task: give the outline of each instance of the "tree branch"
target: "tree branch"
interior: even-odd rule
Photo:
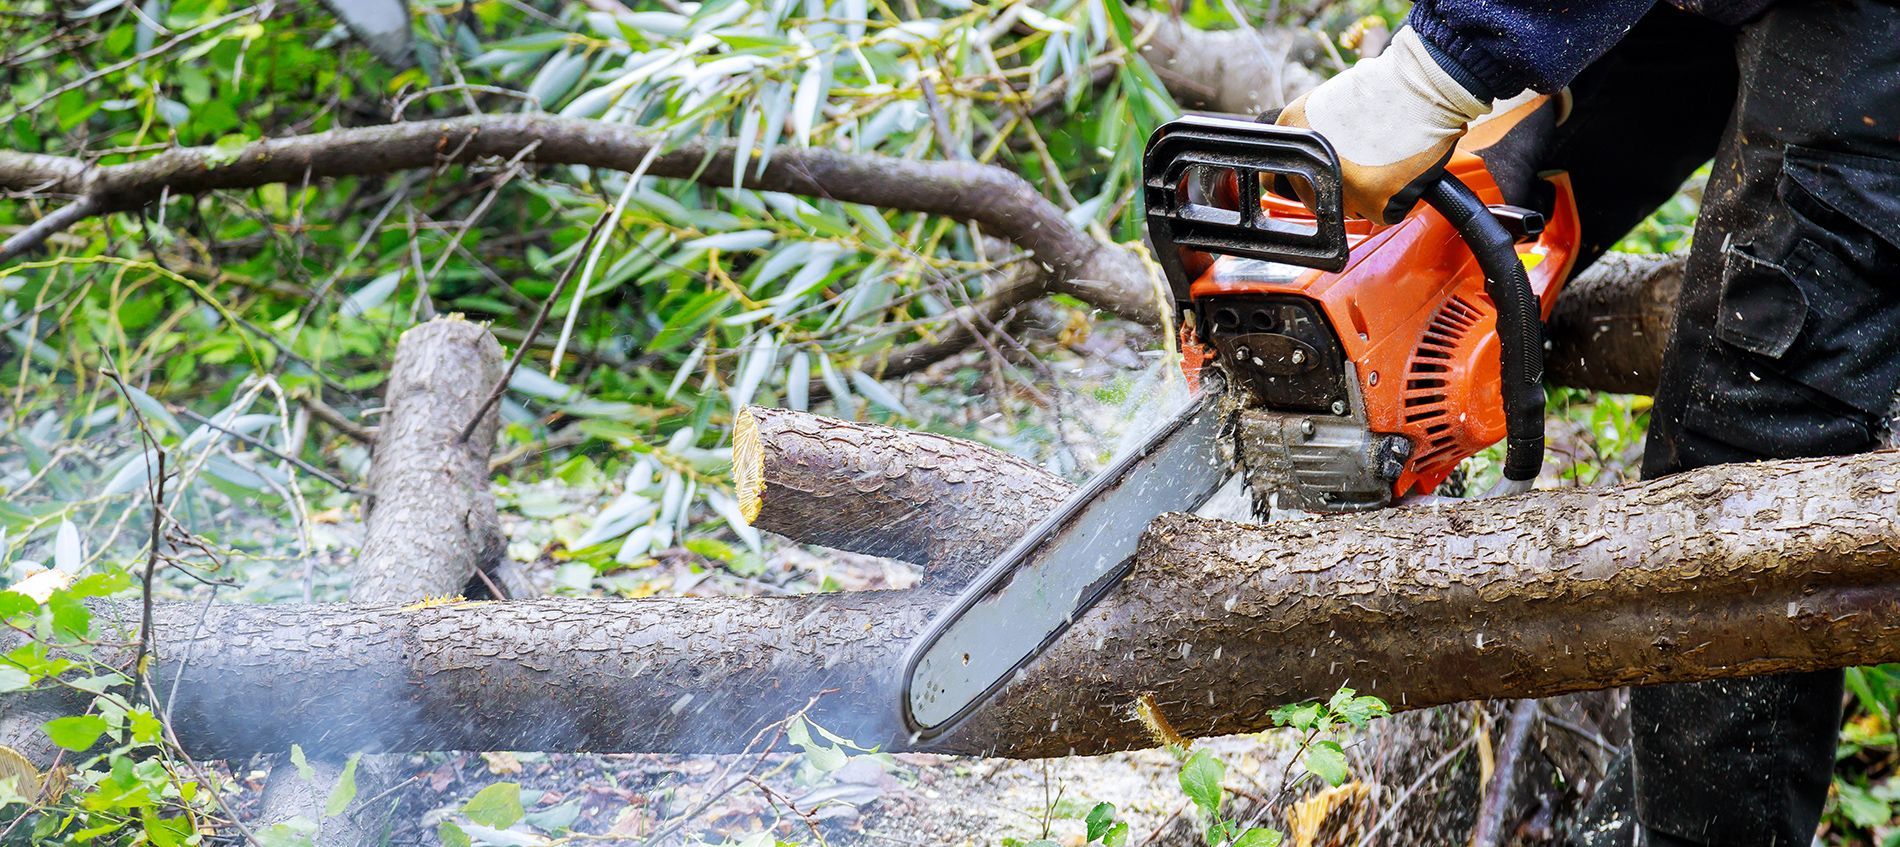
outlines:
[[[179,195],[346,176],[372,176],[494,157],[509,158],[538,143],[527,160],[539,164],[575,164],[633,172],[661,140],[658,135],[619,124],[530,114],[487,115],[349,129],[258,141],[230,153],[207,148],[179,148],[136,162],[98,167],[40,156],[0,158],[0,189],[52,191],[80,195],[99,213],[130,211],[157,200],[164,192]],[[1156,323],[1160,309],[1145,266],[1127,249],[1102,243],[1074,226],[1023,178],[1002,167],[971,162],[922,161],[817,148],[778,149],[762,173],[746,167],[746,187],[946,216],[972,222],[1028,251],[1054,274],[1053,288],[1129,318]],[[659,152],[646,173],[725,185],[736,155],[756,155],[730,144],[687,143]],[[0,253],[1,262],[34,245],[22,243]]]
[[[166,194],[192,194],[311,179],[377,175],[492,157],[511,158],[536,143],[527,161],[634,170],[658,141],[657,135],[622,125],[541,115],[485,115],[388,125],[258,141],[230,155],[206,148],[175,149],[137,162],[91,168],[77,159],[0,152],[0,189],[76,194],[79,212],[58,211],[7,241],[0,262],[32,246],[28,231],[40,238],[84,215],[136,209]],[[1053,291],[1067,294],[1131,320],[1157,326],[1164,310],[1146,265],[1126,248],[1101,242],[1075,227],[1025,180],[1005,168],[968,162],[921,161],[816,148],[779,149],[761,175],[746,167],[746,186],[971,220],[1029,252],[1048,277],[1032,274],[1006,294],[1019,302]],[[1623,259],[1613,254],[1571,283],[1552,321],[1552,379],[1578,387],[1645,392],[1652,385],[1675,289],[1677,261]],[[739,152],[733,144],[686,144],[657,154],[648,173],[721,185]],[[944,351],[919,348],[911,362],[924,363]]]
[[[1152,25],[1154,33],[1142,48],[1142,54],[1177,101],[1185,108],[1254,116],[1282,106],[1323,80],[1303,63],[1313,53],[1314,33],[1288,28],[1205,30],[1190,25],[1175,16],[1130,8],[1129,15],[1145,28]]]

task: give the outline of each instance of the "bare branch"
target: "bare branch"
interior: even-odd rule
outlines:
[[[36,158],[0,157],[0,186],[63,192],[92,198],[95,213],[130,211],[155,201],[164,193],[184,195],[344,176],[372,176],[491,158],[509,158],[538,143],[527,160],[539,164],[575,164],[633,172],[659,146],[647,174],[724,185],[738,155],[755,155],[732,144],[682,143],[668,148],[659,135],[624,125],[540,115],[479,115],[450,119],[349,129],[257,141],[232,153],[206,148],[177,148],[137,162],[99,167]],[[762,172],[746,167],[746,187],[939,215],[974,222],[1028,251],[1052,273],[1052,287],[1120,315],[1153,325],[1161,311],[1146,267],[1130,250],[1101,242],[1073,225],[1027,181],[1006,168],[969,162],[921,161],[816,148],[778,150]]]

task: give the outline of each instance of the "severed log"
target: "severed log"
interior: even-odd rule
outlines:
[[[366,540],[352,567],[350,599],[358,603],[408,603],[458,594],[479,575],[495,572],[505,548],[488,477],[488,461],[499,427],[499,413],[483,402],[502,374],[502,350],[493,335],[481,326],[450,315],[410,328],[400,337],[384,398],[388,411],[376,436],[370,472]],[[386,809],[357,807],[339,816],[325,816],[325,807],[347,764],[335,754],[310,760],[308,778],[281,757],[272,765],[256,818],[261,827],[302,821],[316,826],[315,841],[335,847],[380,844],[387,828]],[[354,776],[360,797],[376,796],[398,779],[401,758],[372,755],[361,760]],[[479,413],[482,419],[466,441],[460,437],[464,424]]]
[[[925,567],[925,585],[953,590],[1051,510],[1072,490],[1067,482],[1029,462],[949,437],[851,423],[793,410],[750,407],[734,422],[733,475],[735,494],[752,524],[806,543],[905,560]]]
[[[463,603],[422,609],[350,606],[213,606],[195,637],[196,606],[160,606],[160,679],[179,677],[175,730],[194,755],[233,757],[300,744],[316,750],[500,749],[718,752],[739,750],[759,727],[819,696],[815,720],[854,739],[917,749],[1027,757],[1104,752],[1152,745],[1129,708],[1145,692],[1183,733],[1199,736],[1263,729],[1273,705],[1327,695],[1345,683],[1407,709],[1470,699],[1547,696],[1572,691],[1900,660],[1900,453],[1714,467],[1651,482],[1254,526],[1176,515],[1160,517],[1146,533],[1134,573],[958,735],[914,746],[895,728],[895,672],[906,644],[942,601],[926,591],[777,597]],[[918,516],[863,510],[838,519],[877,532]],[[43,706],[49,692],[7,700],[13,707]],[[1022,516],[964,513],[969,521],[1020,521]],[[869,437],[899,441],[914,435],[866,427]],[[131,622],[131,609],[101,609],[102,618]],[[973,457],[994,456],[985,447],[962,445]]]
[[[386,413],[377,434],[368,480],[370,495],[365,542],[352,570],[350,599],[356,603],[409,602],[460,594],[479,571],[492,571],[505,548],[489,481],[488,460],[499,429],[499,415],[489,409],[466,442],[459,437],[465,423],[482,410],[485,398],[502,374],[502,351],[494,336],[481,326],[450,315],[405,331],[400,341],[385,394]]]

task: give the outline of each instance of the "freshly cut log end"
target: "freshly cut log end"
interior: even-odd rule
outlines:
[[[749,406],[741,410],[734,423],[732,450],[732,478],[735,494],[741,514],[749,524],[757,522],[762,506],[765,487],[764,458],[757,419],[753,412],[754,408]]]
[[[938,435],[842,421],[786,409],[748,407],[735,421],[732,480],[743,514],[754,526],[810,544],[903,560],[923,566],[926,584],[953,589],[1033,526],[1070,492],[1070,484],[1030,463],[969,442]]]

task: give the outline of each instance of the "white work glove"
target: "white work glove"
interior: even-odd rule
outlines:
[[[1400,29],[1389,47],[1377,57],[1365,59],[1289,104],[1278,116],[1278,125],[1316,130],[1332,144],[1341,159],[1345,213],[1388,224],[1401,220],[1440,172],[1469,123],[1491,110],[1491,104],[1472,95],[1431,57],[1419,36],[1409,26]]]

